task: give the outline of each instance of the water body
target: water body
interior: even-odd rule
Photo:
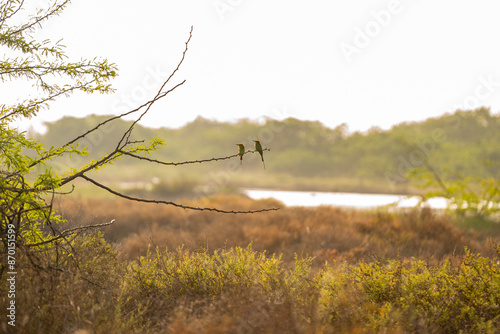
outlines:
[[[264,190],[260,189],[245,189],[245,193],[250,197],[254,199],[274,198],[282,202],[288,206],[311,206],[328,205],[355,208],[374,208],[389,205],[394,205],[401,208],[409,207],[413,207],[418,203],[419,198],[414,196],[410,197],[405,195],[371,194],[349,193],[316,192],[294,191]],[[439,209],[443,209],[447,207],[447,202],[445,198],[433,198],[428,201],[428,205],[432,208]]]

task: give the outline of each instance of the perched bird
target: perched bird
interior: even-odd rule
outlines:
[[[263,164],[265,170],[265,165],[263,155],[263,151],[262,146],[259,140],[255,140],[254,143],[255,141],[255,149],[258,151],[261,156],[261,157]]]
[[[240,157],[240,165],[242,164],[242,160],[243,156],[245,153],[245,148],[243,144],[241,143],[237,144],[235,144],[239,147],[238,149],[238,153]]]

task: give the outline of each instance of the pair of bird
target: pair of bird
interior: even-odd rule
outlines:
[[[263,151],[262,146],[259,140],[254,140],[255,144],[255,150],[258,151],[261,157],[263,164],[265,170],[265,165],[263,157]],[[240,164],[242,164],[242,160],[243,156],[245,153],[245,148],[243,144],[241,143],[237,144],[235,144],[239,147],[238,150],[238,154],[240,157]]]

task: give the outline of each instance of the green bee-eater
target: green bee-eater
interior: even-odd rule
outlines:
[[[263,151],[262,146],[259,140],[255,140],[254,143],[255,141],[255,149],[258,151],[261,156],[261,157],[263,164],[265,170],[265,165],[263,155]]]
[[[242,164],[242,160],[243,156],[245,153],[245,148],[243,144],[241,143],[237,144],[235,144],[239,147],[238,149],[238,153],[240,157],[240,165]]]

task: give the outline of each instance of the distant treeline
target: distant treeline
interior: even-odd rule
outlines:
[[[352,179],[381,184],[386,191],[407,185],[406,173],[413,168],[429,164],[445,178],[456,178],[468,176],[489,177],[498,177],[500,157],[500,115],[491,113],[488,108],[481,108],[471,111],[460,111],[420,122],[410,122],[397,125],[388,130],[373,128],[366,132],[349,133],[345,124],[332,129],[317,121],[303,121],[291,118],[281,121],[269,119],[263,124],[244,119],[234,123],[224,123],[208,120],[201,117],[179,129],[160,128],[152,129],[137,125],[134,133],[137,140],[162,137],[166,143],[162,150],[155,152],[154,158],[169,161],[181,161],[226,156],[238,153],[236,143],[243,142],[248,149],[253,149],[253,139],[259,139],[271,152],[265,152],[267,175],[280,175],[283,180],[297,178]],[[108,117],[92,115],[84,118],[65,117],[58,121],[46,124],[49,130],[38,138],[47,145],[60,145],[104,120]],[[88,148],[91,157],[101,155],[114,148],[121,135],[131,123],[119,120],[104,125],[102,129],[80,143]],[[261,167],[255,155],[244,156],[243,164],[248,168]],[[132,168],[138,161],[124,158],[124,164]]]

